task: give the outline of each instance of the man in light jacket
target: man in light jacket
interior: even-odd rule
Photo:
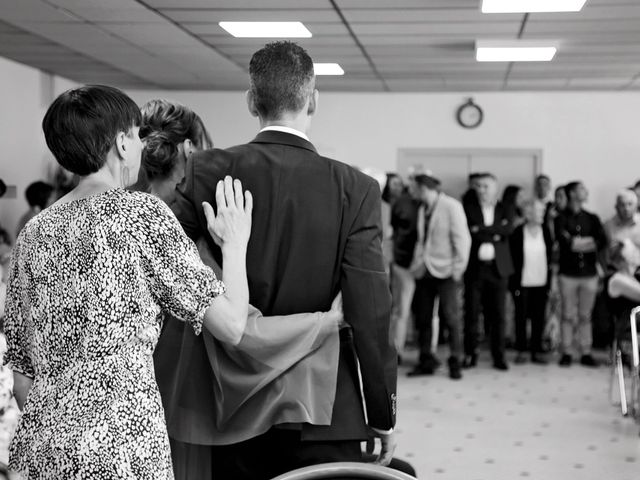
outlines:
[[[432,326],[435,299],[439,296],[441,317],[449,329],[450,356],[448,362],[450,379],[461,379],[462,341],[462,302],[463,287],[462,278],[468,264],[471,240],[463,207],[460,202],[440,192],[440,181],[428,175],[419,175],[414,178],[413,193],[422,204],[418,212],[418,238],[411,270],[416,280],[415,298],[416,314],[416,321],[419,337],[420,353],[419,364],[408,374],[412,376],[433,374],[440,363],[431,349],[433,331]]]

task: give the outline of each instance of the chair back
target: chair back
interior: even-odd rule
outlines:
[[[316,465],[295,470],[276,477],[271,480],[350,480],[354,479],[385,480],[416,480],[414,477],[398,471],[372,464],[349,462],[337,462]]]
[[[638,368],[640,365],[640,355],[638,343],[638,315],[640,312],[640,305],[631,310],[629,323],[630,323],[631,336],[632,350],[632,364],[634,368]]]

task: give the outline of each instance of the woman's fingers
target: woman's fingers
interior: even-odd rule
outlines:
[[[253,205],[253,197],[250,191],[247,190],[244,195],[245,195],[245,213],[251,214],[252,213]]]
[[[213,225],[214,222],[216,217],[212,205],[206,201],[202,203],[203,208],[207,222],[208,225]]]
[[[226,176],[224,180],[224,192],[226,200],[226,204],[229,208],[235,206],[235,198],[234,193],[233,182],[231,176]]]
[[[225,185],[224,187],[224,183],[221,179],[217,184],[216,186],[216,190],[215,194],[216,204],[218,209],[225,208],[227,205],[224,191]]]
[[[240,180],[236,179],[233,183],[234,188],[235,200],[235,204],[238,209],[242,211],[244,210],[244,197],[242,188],[242,184]]]
[[[342,294],[340,291],[333,301],[331,306],[331,310],[339,311],[342,312]]]

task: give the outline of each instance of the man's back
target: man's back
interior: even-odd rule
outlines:
[[[251,239],[248,246],[247,265],[251,303],[268,316],[328,310],[335,295],[342,289],[346,321],[353,327],[353,340],[360,364],[369,419],[373,426],[385,429],[393,427],[395,404],[395,354],[387,341],[390,303],[380,244],[380,191],[375,181],[344,164],[318,156],[310,142],[291,134],[265,130],[253,142],[225,150],[213,150],[200,153],[188,164],[185,181],[180,188],[174,209],[188,235],[195,239],[206,232],[206,223],[200,203],[213,200],[216,182],[228,175],[241,180],[244,187],[252,192],[255,202]],[[304,426],[302,436],[311,439],[357,439],[364,437],[364,417],[356,413],[361,409],[356,368],[349,360],[351,338],[345,338],[343,344],[332,428]]]

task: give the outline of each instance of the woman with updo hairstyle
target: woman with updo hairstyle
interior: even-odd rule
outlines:
[[[174,194],[175,185],[182,179],[187,158],[195,151],[214,147],[213,143],[200,117],[190,109],[178,103],[160,99],[148,101],[141,109],[142,121],[140,136],[145,145],[137,182],[131,189],[151,192],[170,204]]]
[[[103,480],[119,478],[151,480],[174,479],[165,421],[151,358],[159,336],[165,312],[189,324],[196,335],[207,330],[222,341],[237,344],[244,333],[247,318],[248,296],[245,252],[251,229],[252,197],[229,178],[217,185],[218,214],[207,202],[204,206],[209,232],[223,247],[225,271],[221,281],[201,260],[196,249],[169,208],[154,196],[123,189],[128,168],[138,166],[143,146],[138,134],[142,119],[137,105],[119,89],[98,85],[89,85],[63,92],[49,107],[42,122],[46,143],[60,165],[79,177],[79,185],[31,220],[20,233],[12,254],[5,311],[5,330],[8,347],[4,360],[14,371],[14,395],[23,413],[10,446],[9,467],[22,478],[82,479]]]
[[[212,478],[213,446],[234,444],[262,434],[274,425],[304,421],[319,424],[329,424],[336,387],[337,357],[334,353],[339,349],[338,327],[343,326],[340,295],[334,301],[330,312],[265,317],[250,304],[244,334],[239,344],[233,346],[219,341],[207,333],[197,336],[181,322],[166,315],[163,331],[154,354],[155,372],[165,412],[175,479]],[[138,182],[133,188],[142,188],[170,204],[176,185],[184,177],[185,165],[191,155],[204,148],[212,148],[211,139],[199,116],[185,106],[165,100],[151,100],[142,107],[141,138],[145,145]],[[221,270],[203,238],[195,242],[203,262],[220,275]],[[233,373],[239,371],[252,374],[249,383],[246,375],[238,376]],[[291,406],[284,410],[278,407],[284,402]]]

